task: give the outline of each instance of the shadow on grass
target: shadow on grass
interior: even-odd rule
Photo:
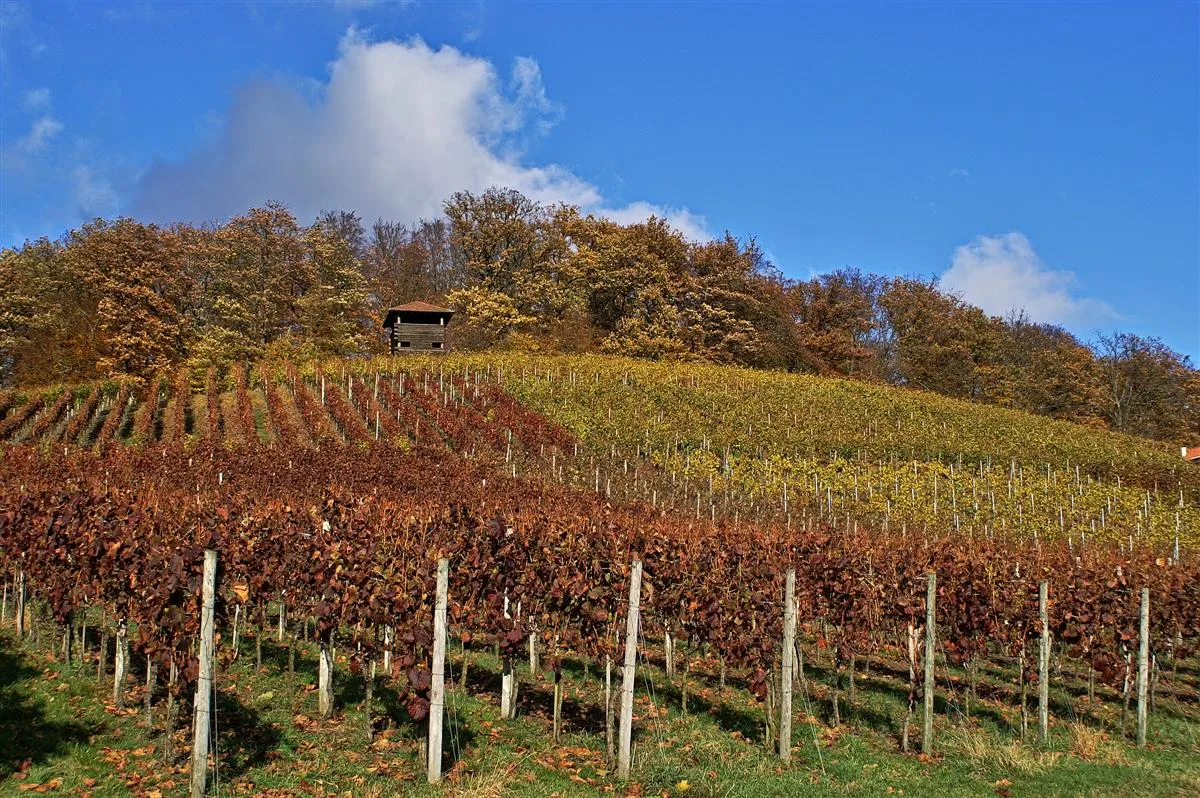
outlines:
[[[218,743],[222,778],[229,779],[234,778],[268,761],[268,753],[277,749],[281,739],[281,732],[261,719],[258,712],[242,703],[236,696],[227,691],[218,691],[215,696]]]
[[[14,650],[12,638],[0,636],[0,782],[22,768],[23,763],[38,764],[65,753],[73,745],[86,744],[90,737],[102,731],[101,726],[84,724],[77,721],[63,721],[51,718],[38,701],[26,693],[21,682],[40,677],[40,672],[23,662],[18,652]]]

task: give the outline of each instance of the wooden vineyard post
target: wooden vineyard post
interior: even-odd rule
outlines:
[[[553,741],[557,744],[561,741],[563,688],[561,667],[555,667],[553,670],[553,716],[552,727]]]
[[[102,632],[100,636],[100,642],[97,660],[97,679],[98,683],[103,684],[107,666],[107,653],[109,641],[109,637],[106,632]]]
[[[443,558],[438,561],[434,621],[433,658],[431,676],[427,763],[427,781],[432,784],[441,781],[443,723],[445,696],[445,667],[447,626],[448,560]]]
[[[1141,594],[1138,664],[1137,701],[1137,748],[1144,748],[1146,743],[1148,712],[1147,700],[1149,669],[1149,628],[1150,592],[1148,587],[1143,587]]]
[[[72,665],[72,659],[73,655],[72,646],[74,631],[74,621],[72,613],[68,613],[66,621],[63,627],[63,632],[61,648],[61,658],[64,664],[68,666]]]
[[[124,691],[128,667],[126,642],[127,638],[127,627],[126,622],[123,618],[118,624],[115,645],[114,658],[113,703],[117,709],[124,709]]]
[[[933,752],[933,722],[935,679],[934,680],[935,634],[936,572],[928,572],[924,665],[925,666],[922,752],[930,756]]]
[[[18,575],[16,594],[16,630],[18,638],[23,637],[26,631],[25,612],[26,591],[25,574],[23,570]]]
[[[639,621],[642,564],[640,560],[634,560],[631,573],[622,685],[617,772],[618,779],[624,780],[629,778],[631,763],[632,719],[636,666],[636,651]]]
[[[390,625],[385,625],[383,634],[384,638],[383,667],[385,674],[385,678],[390,677],[391,673],[391,669],[392,651],[391,647],[392,643],[392,629]]]
[[[1050,637],[1048,621],[1048,584],[1045,580],[1039,583],[1039,618],[1041,626],[1041,632],[1039,656],[1039,734],[1042,744],[1046,743],[1048,739],[1049,674],[1050,658]]]
[[[515,718],[517,690],[516,676],[511,656],[505,653],[502,664],[501,699],[500,705],[502,719],[510,720]],[[504,594],[503,601],[503,614],[505,619],[511,618],[507,593]]]
[[[612,675],[613,665],[611,655],[605,654],[605,685],[604,689],[605,719],[606,760],[611,768],[615,756],[614,731],[612,719]]]
[[[796,619],[795,596],[795,569],[789,569],[786,574],[785,583],[781,677],[781,699],[779,729],[779,755],[782,760],[789,761],[791,757],[792,703],[794,678],[795,633]]]
[[[144,704],[146,715],[147,729],[152,731],[154,726],[153,719],[153,697],[157,681],[157,669],[150,656],[146,655],[146,676]]]
[[[215,587],[217,563],[217,552],[211,549],[204,552],[199,657],[199,671],[194,709],[191,798],[199,798],[205,794],[207,783],[207,764],[211,724],[210,717],[212,698]]]
[[[239,627],[240,613],[242,605],[239,603],[235,608],[235,612],[233,622],[232,651],[232,659],[237,660],[239,653]]]
[[[283,644],[286,622],[286,590],[280,596],[277,623],[277,642]]]
[[[333,662],[332,641],[321,640],[319,654],[318,681],[318,714],[323,719],[332,718],[334,707],[332,683],[333,673]]]
[[[906,645],[907,658],[908,662],[909,690],[908,705],[902,732],[902,752],[907,754],[909,750],[910,730],[915,712],[917,666],[917,640],[918,634],[916,626],[910,621],[907,626]]]

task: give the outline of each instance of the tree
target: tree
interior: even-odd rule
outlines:
[[[534,201],[511,189],[488,188],[481,196],[468,192],[457,192],[443,206],[450,224],[454,245],[462,254],[468,279],[471,284],[515,298],[520,275],[532,270],[540,251],[539,231],[545,216],[544,210]]]
[[[1098,397],[1099,377],[1093,353],[1066,331],[1056,326],[1031,322],[1023,312],[1016,312],[1002,322],[1000,341],[1000,386],[988,401],[1033,413],[1084,423],[1103,423],[1094,415]]]
[[[60,244],[43,239],[0,255],[0,277],[6,289],[0,296],[0,350],[3,354],[3,371],[9,380],[24,383],[77,380],[119,375],[144,378],[181,360],[187,347],[182,314],[190,295],[189,282],[179,268],[180,241],[172,231],[122,218],[111,222],[98,219],[70,232]]]
[[[1115,430],[1158,439],[1171,439],[1196,432],[1190,421],[1194,416],[1196,373],[1187,358],[1176,353],[1156,338],[1145,338],[1127,333],[1113,333],[1097,336],[1094,345],[1101,375],[1102,397],[1099,410]]]
[[[688,271],[688,243],[664,220],[653,216],[643,222],[622,227],[606,220],[590,220],[586,228],[575,235],[580,243],[577,259],[588,286],[587,305],[590,322],[603,337],[602,348],[607,352],[654,358],[686,352],[681,334],[683,322],[678,304]]]
[[[961,398],[985,399],[994,389],[998,342],[996,326],[983,312],[939,291],[936,282],[894,278],[878,299],[893,335],[894,382]]]
[[[77,275],[63,257],[64,245],[42,238],[16,249],[6,249],[0,255],[0,374],[3,382],[32,384],[94,378],[97,374],[96,297],[89,282]]]
[[[375,337],[369,333],[378,326],[369,313],[365,283],[361,273],[361,265],[348,241],[336,226],[326,221],[318,221],[303,234],[307,257],[313,281],[297,299],[297,317],[302,337],[319,352],[326,355],[342,356],[364,352]]]
[[[455,245],[450,225],[443,219],[428,220],[422,219],[411,232],[411,242],[418,247],[424,259],[424,276],[428,284],[427,293],[433,296],[442,296],[454,289],[466,285],[467,275],[464,260],[461,252]]]
[[[124,218],[112,223],[97,220],[70,234],[63,258],[69,271],[89,283],[92,295],[98,298],[95,307],[95,328],[98,336],[96,370],[108,376],[127,375],[147,379],[158,370],[168,368],[182,359],[185,352],[183,310],[190,294],[188,280],[179,269],[180,240],[173,232]]]
[[[299,227],[293,215],[281,205],[269,202],[266,207],[254,209],[231,220],[210,235],[195,238],[194,266],[204,273],[205,293],[193,312],[200,330],[191,358],[196,365],[202,367],[258,358],[269,344],[286,332],[295,335],[301,332],[298,301],[314,284],[316,277]]]
[[[754,257],[727,232],[723,238],[690,246],[687,277],[680,293],[681,319],[683,326],[681,334],[687,350],[691,355],[716,362],[753,364],[762,350],[762,342],[753,320],[761,320],[767,316],[758,299]]]
[[[476,286],[453,291],[446,297],[450,305],[461,316],[455,327],[455,339],[458,345],[467,349],[481,349],[501,344],[515,331],[534,319],[522,315],[511,297],[506,294]]]
[[[882,361],[886,359],[886,321],[878,300],[884,288],[884,280],[876,275],[866,275],[856,269],[843,269],[794,284],[788,292],[790,310],[807,363],[820,373],[834,373],[850,376],[881,376]]]
[[[329,234],[343,242],[351,257],[360,262],[365,259],[367,248],[366,232],[361,219],[355,211],[331,210],[320,213],[312,226],[321,228]]]

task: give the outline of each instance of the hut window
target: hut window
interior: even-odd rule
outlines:
[[[431,348],[436,349],[441,349],[442,347],[442,342],[432,342],[431,344]]]
[[[398,345],[402,348],[408,348],[411,346],[411,342],[407,341],[400,341]]]

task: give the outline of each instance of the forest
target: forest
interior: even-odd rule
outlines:
[[[598,352],[659,360],[699,361],[834,376],[918,389],[1156,439],[1193,443],[1200,437],[1200,371],[1157,339],[1115,331],[1084,342],[1060,327],[1032,322],[1021,313],[996,318],[940,289],[935,278],[881,276],[847,268],[801,280],[787,278],[752,238],[691,242],[659,217],[624,225],[563,205],[545,206],[513,190],[493,188],[478,194],[459,192],[443,203],[444,217],[410,224],[380,219],[369,226],[353,211],[327,211],[307,226],[284,206],[273,202],[218,224],[147,224],[129,218],[97,219],[54,240],[44,238],[0,252],[0,387],[21,387],[123,377],[143,380],[176,367],[225,370],[233,363],[374,355],[386,349],[380,322],[385,308],[416,299],[442,303],[458,311],[450,330],[453,348],[572,353]]]

